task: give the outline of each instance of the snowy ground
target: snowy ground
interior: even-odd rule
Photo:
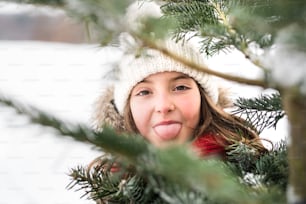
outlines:
[[[92,112],[92,105],[104,84],[102,76],[108,68],[107,64],[120,55],[109,48],[101,49],[94,45],[75,45],[37,42],[18,42],[0,41],[0,94],[5,94],[29,104],[36,106],[66,120],[88,123]],[[19,116],[18,118],[11,109],[0,106],[0,193],[1,197],[0,204],[10,204],[14,203],[23,204],[81,204],[94,203],[80,198],[81,192],[68,191],[65,188],[69,181],[67,174],[70,168],[80,165],[86,165],[101,153],[92,149],[91,145],[76,142],[68,138],[64,138],[56,135],[50,131],[36,125],[28,125],[26,118]],[[258,77],[259,70],[253,67],[240,54],[236,53],[228,56],[221,55],[209,60],[209,66],[223,71],[253,78]],[[257,96],[263,92],[271,92],[271,90],[262,90],[258,88],[246,87],[231,83],[230,86],[234,96],[250,97]],[[285,119],[279,123],[277,130],[267,130],[261,136],[276,142],[287,136],[287,125]]]
[[[94,45],[81,45],[55,44],[35,42],[15,42],[1,41],[0,46],[0,93],[4,94],[29,104],[35,105],[66,120],[87,123],[89,122],[93,104],[103,83],[101,79],[103,71],[108,67],[104,64],[110,59],[114,59],[114,53],[98,48]],[[0,106],[0,184],[1,204],[11,204],[15,203],[24,204],[62,204],[93,203],[80,198],[81,194],[64,189],[69,182],[67,174],[70,168],[80,165],[86,165],[101,153],[92,150],[91,145],[81,143],[59,136],[37,125],[28,125],[25,117],[17,117],[12,110]]]

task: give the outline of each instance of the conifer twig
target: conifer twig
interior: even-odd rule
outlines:
[[[45,6],[50,6],[60,8],[67,5],[66,0],[6,0],[6,2],[13,2],[23,4],[29,4]]]
[[[54,128],[57,131],[63,136],[67,136],[72,138],[77,141],[90,143],[108,152],[115,153],[123,156],[128,159],[133,160],[143,153],[146,149],[146,143],[139,137],[133,137],[133,140],[131,140],[132,135],[120,134],[116,133],[115,131],[108,127],[103,127],[103,131],[97,132],[92,129],[85,124],[77,124],[65,121],[62,120],[44,111],[29,105],[24,105],[15,100],[10,99],[6,97],[0,95],[0,103],[12,108],[19,114],[26,115],[30,119],[32,123],[42,125],[42,126]]]

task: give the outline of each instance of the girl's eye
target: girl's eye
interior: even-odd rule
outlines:
[[[181,91],[190,89],[190,88],[184,85],[178,85],[180,86],[176,86],[174,89],[174,91]]]
[[[149,94],[151,93],[147,90],[142,90],[138,92],[137,91],[136,96],[144,96]]]

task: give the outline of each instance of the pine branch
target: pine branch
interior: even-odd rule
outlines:
[[[196,157],[188,152],[188,148],[184,147],[178,147],[163,149],[165,150],[158,150],[154,156],[156,163],[149,163],[149,169],[153,169],[155,174],[167,177],[167,182],[177,184],[195,192],[201,192],[205,195],[209,195],[210,199],[218,202],[225,201],[228,203],[248,203],[252,200],[256,200],[248,191],[244,186],[240,185],[233,174],[231,174],[229,170],[222,161],[214,160],[204,160]],[[241,197],[237,201],[232,195],[237,193],[240,192]],[[145,158],[146,162],[151,159]]]
[[[164,13],[165,18],[175,18],[178,24],[177,29],[174,29],[174,36],[177,40],[188,39],[195,37],[199,37],[203,40],[200,41],[201,45],[201,51],[205,52],[209,57],[221,51],[226,51],[230,50],[234,47],[241,51],[249,60],[257,66],[265,70],[265,67],[257,60],[252,58],[250,55],[249,45],[255,42],[261,46],[265,44],[270,46],[271,44],[270,38],[267,37],[267,33],[261,34],[257,32],[252,32],[252,36],[248,33],[244,33],[238,29],[235,23],[235,9],[240,5],[239,1],[222,1],[218,0],[202,1],[201,0],[191,1],[171,1],[163,6],[161,7]],[[193,33],[191,37],[189,33]]]
[[[266,154],[260,156],[256,155],[254,150],[248,146],[244,144],[236,144],[229,147],[228,157],[229,161],[228,164],[232,169],[241,179],[247,185],[251,186],[255,189],[266,191],[268,192],[271,191],[270,197],[266,197],[273,203],[284,203],[286,199],[284,193],[286,190],[288,183],[289,168],[288,164],[287,155],[287,147],[285,141],[282,141],[275,145],[273,149]],[[270,203],[267,199],[265,203]]]
[[[232,36],[235,32],[229,25],[227,22],[225,15],[221,10],[219,2],[211,1],[172,1],[162,6],[161,8],[164,14],[164,18],[172,18],[176,19],[178,25],[174,31],[174,37],[178,40],[189,39],[193,37],[203,37],[201,50],[210,56],[222,50],[230,49],[233,43]],[[190,32],[195,33],[190,37]]]
[[[245,115],[248,123],[255,126],[260,134],[264,129],[272,127],[276,128],[277,122],[285,116],[285,112],[282,107],[282,103],[281,98],[279,94],[273,94],[271,95],[261,96],[257,98],[251,99],[240,98],[233,104],[238,108],[232,113],[240,116]]]
[[[25,4],[29,4],[45,6],[49,6],[61,8],[62,7],[67,5],[66,0],[5,0],[8,2],[20,3]]]
[[[288,180],[288,164],[286,158],[286,147],[282,145],[265,155],[258,156],[251,148],[243,144],[236,144],[228,154],[230,161],[227,165],[212,160],[208,161],[195,161],[191,164],[189,159],[185,160],[186,155],[179,149],[172,149],[170,154],[154,154],[155,164],[154,159],[146,157],[136,168],[135,174],[127,174],[127,169],[125,168],[120,172],[111,172],[111,174],[99,173],[101,169],[94,172],[102,176],[98,179],[90,180],[97,175],[89,176],[89,180],[84,182],[84,175],[79,175],[75,180],[74,185],[81,185],[84,189],[96,182],[103,182],[97,185],[101,188],[92,188],[86,192],[92,193],[90,195],[103,200],[113,201],[120,199],[122,203],[153,203],[201,203],[214,204],[237,203],[248,203],[257,204],[262,203],[266,204],[271,203],[285,203],[284,191]],[[234,195],[235,191],[233,193],[231,188],[237,189],[235,185],[230,185],[222,179],[217,176],[220,169],[227,169],[228,164],[245,185],[243,191],[239,191],[239,197],[237,201]],[[197,185],[196,179],[205,179],[205,182],[213,182],[214,186]],[[223,188],[232,199],[225,198]],[[225,185],[226,186],[216,188],[215,184]],[[193,183],[190,185],[186,185],[186,180]],[[107,184],[114,179],[113,184]],[[171,160],[168,158],[175,158],[175,161]],[[199,171],[202,177],[198,177]],[[208,175],[207,172],[215,172]],[[223,176],[229,176],[228,172]],[[199,169],[199,164],[203,166]],[[116,180],[121,177],[120,181]],[[182,160],[179,156],[183,156]],[[77,172],[73,172],[73,176]],[[146,166],[144,171],[143,166]],[[106,183],[103,184],[104,179]],[[179,150],[182,154],[178,153]]]
[[[54,128],[60,135],[71,137],[77,141],[89,143],[101,148],[105,151],[114,153],[133,160],[143,153],[147,147],[145,142],[138,136],[125,135],[119,134],[110,128],[104,127],[102,132],[96,132],[90,128],[86,125],[82,124],[76,124],[64,121],[37,108],[30,106],[26,106],[16,101],[14,101],[4,96],[0,96],[0,103],[12,108],[19,114],[25,115],[29,118],[32,123],[42,125],[42,126]]]
[[[71,183],[68,186],[69,191],[77,186],[76,192],[81,190],[85,192],[81,197],[86,197],[89,199],[95,200],[102,199],[111,202],[128,203],[129,196],[125,196],[122,187],[122,182],[121,178],[122,174],[114,176],[110,171],[101,170],[101,167],[97,167],[91,172],[87,171],[89,169],[79,166],[71,170],[70,175],[72,179]]]
[[[178,203],[187,204],[191,203],[196,204],[204,204],[202,203],[211,204],[216,204],[216,203],[220,204],[223,202],[218,202],[209,198],[207,194],[204,189],[202,191],[198,191],[194,189],[186,188],[186,186],[183,186],[173,182],[170,182],[163,177],[152,175],[154,176],[149,176],[148,180],[148,184],[153,187],[154,190],[157,198],[160,198],[157,203]]]
[[[76,0],[74,4],[64,4],[63,9],[72,15],[81,22],[85,22],[86,26],[93,25],[95,30],[99,31],[99,38],[102,44],[104,45],[114,40],[115,37],[119,35],[119,33],[126,31],[132,32],[125,26],[123,18],[125,10],[131,1],[131,0],[120,1],[122,0],[111,1],[113,3],[96,0],[84,1]],[[229,80],[245,84],[266,87],[268,84],[261,80],[253,80],[226,74],[212,70],[206,67],[200,66],[188,60],[176,55],[170,51],[158,46],[151,40],[149,40],[148,36],[152,36],[152,32],[157,33],[156,38],[161,31],[160,26],[157,30],[158,25],[153,27],[147,26],[143,30],[139,31],[135,36],[144,43],[144,45],[160,51],[178,61],[186,65],[199,71],[201,71]],[[208,16],[212,16],[216,10],[215,6],[220,4],[208,4],[195,1],[194,3],[184,3],[185,7],[179,6],[178,10],[181,12],[184,18],[189,15],[189,12],[203,15],[202,9],[206,9]],[[218,15],[211,20],[207,19],[207,15],[195,22],[200,23],[204,22],[203,27],[207,21],[208,23],[214,25],[224,27],[223,23],[219,23],[219,19]],[[215,42],[214,40],[210,41],[204,40],[211,51],[214,48],[207,42]],[[191,19],[185,24],[187,25],[195,20]],[[147,19],[148,24],[144,22],[145,25],[149,25],[150,19]],[[218,13],[222,7],[218,6]],[[169,32],[168,28],[162,30]],[[185,31],[191,28],[188,26]],[[225,30],[232,30],[231,27]],[[46,1],[51,4],[52,1]],[[21,2],[27,3],[26,0]],[[220,33],[219,36],[225,33]],[[233,45],[233,42],[228,43]],[[225,18],[224,15],[221,19]],[[166,26],[162,26],[163,29]],[[225,41],[220,42],[221,44]],[[40,2],[43,3],[43,0]]]
[[[247,204],[259,199],[258,197],[254,197],[251,192],[238,182],[234,175],[230,173],[230,170],[225,166],[223,162],[215,160],[203,160],[190,153],[188,146],[171,147],[164,149],[157,149],[152,146],[148,146],[140,136],[133,137],[129,137],[125,135],[119,135],[109,128],[105,128],[99,133],[95,132],[83,125],[77,125],[70,123],[64,122],[42,111],[32,107],[23,105],[3,97],[0,97],[0,102],[5,105],[14,108],[16,112],[28,116],[32,122],[38,124],[56,129],[62,135],[71,137],[79,141],[85,142],[89,142],[115,155],[119,155],[128,163],[123,163],[123,167],[131,164],[135,166],[137,172],[145,178],[151,175],[158,175],[164,177],[168,182],[180,185],[187,189],[192,189],[196,191],[203,192],[211,197],[211,199],[219,201],[224,200],[229,203],[239,203]],[[81,175],[74,177],[81,183],[88,179],[91,185],[97,185],[92,183],[88,177],[86,178],[79,168]],[[239,200],[232,195],[240,195]],[[86,183],[82,189],[89,187]],[[164,191],[160,190],[155,193],[161,193]],[[96,178],[92,180],[98,180],[98,176]]]
[[[141,140],[137,141],[137,136],[118,135],[107,127],[100,133],[96,133],[85,125],[81,125],[68,123],[32,107],[26,107],[7,99],[1,98],[2,103],[12,107],[19,113],[28,115],[32,122],[54,128],[61,134],[83,142],[88,142],[102,148],[106,151],[128,158],[129,162],[135,165],[138,173],[148,179],[152,185],[147,188],[153,195],[158,194],[163,202],[173,202],[190,203],[191,197],[199,195],[199,199],[203,201],[207,195],[221,203],[271,203],[284,203],[284,194],[260,188],[258,189],[246,188],[237,181],[224,165],[217,162],[199,161],[181,148],[172,148],[165,150],[157,150],[148,146]],[[255,7],[261,3],[266,6],[271,4],[265,4],[273,1],[255,0],[257,1],[235,1],[239,7],[223,7],[223,4],[211,13],[209,9],[214,7],[205,7],[210,15],[219,12],[218,18],[209,25],[200,23],[206,19],[197,22],[197,18],[189,18],[190,24],[197,29],[185,28],[184,32],[188,30],[195,31],[201,30],[200,34],[206,37],[203,41],[207,53],[212,53],[221,49],[228,48],[233,45],[244,51],[250,43],[255,42],[262,46],[270,46],[273,41],[273,37],[269,38],[270,34],[275,32],[274,28],[283,28],[279,20],[274,21],[267,25],[274,25],[269,28],[261,24],[260,18],[252,19],[255,15],[249,15],[251,19],[243,19],[245,15],[240,15],[245,6],[253,2]],[[100,1],[96,0],[84,1],[73,1],[77,4],[69,5],[61,1],[46,1],[24,0],[19,2],[62,6],[66,10],[76,14],[77,18],[89,24],[93,24],[96,29],[100,31],[99,35],[107,42],[111,41],[116,34],[126,30],[121,18],[128,1]],[[283,154],[268,155],[257,163],[255,158],[247,149],[242,147],[235,153],[248,154],[238,157],[243,164],[238,168],[252,172],[256,169],[256,182],[263,182],[269,187],[277,183],[277,179],[286,177],[287,168]],[[227,75],[209,70],[205,67],[200,67],[187,60],[183,59],[155,44],[147,39],[148,33],[144,32],[144,36],[137,36],[146,46],[156,49],[186,65],[226,79],[237,81],[241,83],[266,87],[268,83],[258,80],[251,80]],[[137,192],[143,192],[141,188],[132,186],[141,186],[138,179],[132,178],[126,183],[121,183],[111,179],[100,186],[107,184],[101,192],[106,193],[111,188],[116,189],[108,194],[104,194],[99,196],[119,195],[119,200],[125,194],[134,201],[138,199],[143,201],[142,198],[136,198]],[[286,113],[269,107],[260,109],[262,104],[258,107],[263,116],[254,111],[250,113],[249,121],[256,124],[260,130],[270,125],[275,127],[277,122]],[[74,177],[87,193],[99,191],[96,185],[99,180],[106,178],[110,175],[103,175],[92,177],[78,167],[74,173]],[[223,12],[230,8],[229,12],[237,12],[231,20],[224,23],[227,19]],[[294,12],[300,13],[304,8],[300,0],[301,5],[299,9],[291,9],[287,17],[294,16]],[[196,15],[201,15],[200,8],[196,6],[191,9],[187,8],[183,12],[197,12]],[[261,9],[257,7],[252,14],[261,10],[264,17],[270,9]],[[300,44],[296,37],[295,43],[303,49],[304,39]],[[285,26],[290,25],[291,21],[287,19]],[[269,118],[263,122],[257,118]],[[118,11],[113,5],[120,4]],[[278,3],[274,3],[275,8],[279,9]],[[213,1],[221,4],[227,1]],[[281,182],[284,188],[286,179]],[[276,173],[272,170],[280,171],[284,173]],[[192,1],[179,1],[174,2],[194,2]],[[284,4],[280,3],[282,10]],[[196,1],[199,3],[208,1]],[[305,25],[302,21],[299,25]],[[269,111],[272,115],[266,115]],[[196,21],[192,25],[192,20]],[[172,186],[174,182],[177,186]],[[205,29],[200,28],[204,25]],[[117,18],[114,14],[118,14]],[[278,17],[282,15],[274,15]]]
[[[274,149],[267,154],[262,156],[261,158],[256,161],[256,170],[255,174],[264,176],[260,177],[260,181],[268,187],[279,186],[281,191],[285,191],[287,189],[289,174],[289,168],[287,156],[287,146],[285,142],[286,141],[282,141],[280,142],[274,146]]]
[[[173,59],[195,70],[209,74],[228,80],[248,85],[252,85],[256,86],[267,87],[268,85],[265,81],[261,80],[257,80],[249,79],[242,77],[235,76],[212,70],[205,66],[201,65],[195,63],[189,59],[187,59],[174,53],[174,51],[171,51],[163,47],[158,45],[158,44],[147,38],[142,38],[140,35],[138,38],[142,39],[143,43],[143,45],[148,47],[159,51]]]

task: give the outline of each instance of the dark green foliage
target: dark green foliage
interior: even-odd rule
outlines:
[[[210,55],[223,51],[229,50],[234,47],[238,49],[248,57],[249,47],[252,43],[256,43],[259,47],[268,48],[276,41],[281,41],[295,46],[299,49],[305,51],[306,44],[305,31],[306,21],[304,17],[304,12],[306,8],[306,2],[302,0],[237,0],[233,1],[217,0],[167,0],[165,5],[161,7],[164,14],[163,19],[169,19],[167,26],[161,26],[165,28],[164,32],[169,31],[178,40],[182,39],[187,40],[194,37],[200,37],[201,46],[201,50]],[[67,11],[67,13],[87,25],[87,31],[93,35],[92,39],[97,39],[104,45],[116,41],[119,34],[129,30],[124,17],[127,6],[136,0],[115,0],[111,1],[101,0],[91,0],[87,1],[77,0],[73,1],[57,0],[12,0],[13,2],[37,4],[53,6]],[[142,35],[137,36],[144,38],[151,33],[152,25],[139,32]],[[157,33],[161,31],[160,26],[153,27]]]
[[[280,143],[280,145],[266,154],[262,155],[256,155],[254,151],[247,146],[242,144],[238,144],[230,147],[232,150],[228,152],[228,162],[224,163],[219,163],[215,170],[229,167],[245,186],[245,191],[241,191],[238,200],[233,196],[231,189],[227,189],[228,193],[233,197],[230,199],[226,199],[222,196],[223,190],[219,188],[215,189],[215,194],[221,193],[222,200],[213,195],[211,189],[203,188],[197,189],[197,186],[189,186],[181,182],[186,177],[194,176],[196,178],[200,178],[190,172],[169,163],[168,166],[169,174],[159,174],[157,168],[149,168],[145,167],[146,171],[142,171],[145,163],[136,166],[137,170],[133,169],[131,174],[128,174],[129,170],[125,168],[120,169],[124,171],[108,173],[100,168],[92,174],[102,175],[100,181],[103,182],[97,185],[101,188],[91,188],[90,193],[90,199],[95,195],[103,200],[114,201],[120,201],[120,203],[193,203],[221,204],[226,203],[286,203],[285,192],[288,179],[288,165],[286,157],[286,148],[284,143]],[[85,176],[78,175],[76,172],[84,172],[77,168],[71,175],[74,181],[71,187],[75,187],[75,185],[82,186],[82,191],[98,179],[93,181],[89,178],[87,182],[81,179]],[[247,195],[247,201],[243,198],[249,193],[256,193],[256,196]],[[215,174],[210,174],[216,183],[217,178]],[[175,168],[181,176],[176,176],[176,172],[173,172]],[[215,162],[212,160],[203,161],[203,163]],[[159,162],[158,166],[163,168],[163,164]],[[81,178],[75,178],[76,174]],[[171,180],[173,176],[177,180]],[[113,180],[113,184],[108,183]],[[267,194],[272,197],[267,198]],[[108,177],[114,177],[112,180]],[[146,163],[150,162],[149,158]],[[118,177],[122,178],[118,181]],[[227,185],[225,188],[231,187]],[[205,179],[210,179],[206,176]],[[174,176],[170,174],[174,173]],[[265,199],[271,199],[270,201]]]
[[[232,36],[230,28],[226,25],[222,23],[223,20],[219,13],[218,6],[222,7],[223,5],[221,1],[182,1],[176,2],[177,1],[168,3],[161,7],[165,18],[171,17],[176,19],[178,23],[178,27],[176,28],[174,37],[178,40],[187,39],[194,37],[199,36],[203,37],[202,42],[202,49],[206,54],[211,55],[221,50],[230,48],[230,47],[235,39]]]
[[[289,170],[287,156],[287,148],[285,143],[284,141],[276,145],[274,149],[267,154],[262,156],[256,163],[256,174],[263,175],[261,178],[261,182],[265,184],[268,187],[279,186],[283,193],[284,192],[287,186],[288,182]]]
[[[6,98],[0,96],[0,102],[15,109],[18,113],[27,115],[31,122],[55,129],[59,135],[69,136],[80,142],[88,142],[105,152],[110,153],[117,158],[105,158],[95,167],[88,169],[80,166],[72,169],[70,174],[72,181],[69,187],[75,189],[84,191],[84,195],[90,199],[100,199],[110,203],[194,203],[221,204],[230,203],[253,204],[286,203],[285,192],[288,181],[288,174],[287,149],[283,143],[264,155],[258,155],[248,145],[237,143],[228,148],[228,162],[211,159],[204,160],[195,157],[183,147],[176,147],[165,150],[159,150],[151,146],[138,136],[124,135],[119,135],[114,131],[106,127],[99,133],[84,125],[68,123],[33,107],[22,105]],[[203,51],[209,55],[235,47],[241,51],[248,57],[247,50],[252,42],[263,48],[267,48],[273,44],[277,38],[277,33],[279,29],[283,30],[295,23],[294,27],[280,40],[297,46],[300,50],[304,50],[306,46],[305,33],[305,20],[306,0],[239,0],[235,1],[209,0],[167,0],[162,9],[164,15],[161,22],[157,19],[149,19],[142,31],[138,33],[140,39],[155,36],[151,33],[156,32],[155,38],[162,37],[170,30],[174,29],[174,37],[178,40],[187,40],[194,37],[199,37]],[[113,41],[119,33],[128,30],[123,20],[125,9],[132,0],[91,0],[87,1],[75,0],[73,4],[66,4],[66,1],[54,0],[15,0],[15,2],[49,5],[62,8],[71,15],[90,26],[96,31],[103,45]],[[281,99],[278,93],[270,96],[264,96],[254,99],[239,99],[235,105],[239,108],[233,113],[246,115],[247,123],[254,125],[261,133],[265,128],[276,127],[277,123],[286,113],[282,110]],[[114,162],[120,166],[119,171],[115,172],[111,168]]]
[[[272,0],[241,0],[233,1],[211,0],[204,1],[198,0],[192,1],[184,0],[180,1],[172,0],[167,3],[162,7],[165,17],[175,18],[178,22],[178,26],[175,30],[174,37],[178,40],[182,39],[187,40],[194,37],[200,37],[203,51],[208,55],[212,55],[221,51],[225,51],[235,47],[248,57],[248,52],[247,50],[252,43],[256,43],[259,47],[268,48],[275,42],[275,38],[279,36],[279,30],[289,30],[287,39],[288,43],[293,44],[300,49],[305,50],[306,41],[304,29],[306,25],[304,14],[306,7],[306,1],[302,0],[282,0],[278,1]]]
[[[277,0],[279,1],[271,0],[242,0],[238,1],[232,1],[237,3],[236,5],[231,7],[230,12],[233,19],[232,26],[240,33],[247,37],[248,39],[253,40],[262,47],[268,47],[277,41],[287,44],[294,45],[295,48],[305,51],[306,39],[305,31],[306,21],[304,17],[306,6],[306,1],[302,0]],[[286,39],[279,39],[284,37],[284,34]]]
[[[247,17],[246,12],[250,12],[248,14],[249,18],[251,17],[261,19],[264,21],[260,24],[266,23],[270,26],[265,28],[270,30],[283,27],[288,25],[292,23],[292,22],[304,24],[306,23],[305,19],[301,18],[304,14],[306,6],[306,2],[303,0],[280,0],[276,1],[272,0],[240,0],[235,2],[236,9],[244,11],[245,15],[242,17]]]
[[[286,145],[283,140],[271,150],[263,155],[256,155],[254,150],[252,150],[249,146],[242,144],[237,144],[229,147],[230,150],[228,154],[229,165],[233,167],[232,170],[246,182],[250,186],[270,188],[272,189],[277,188],[281,192],[285,192],[288,181],[288,176],[289,168],[288,170],[287,151]]]
[[[206,2],[198,1],[193,1],[191,2],[169,3],[161,7],[162,11],[167,15],[165,16],[175,16],[179,19],[182,19],[182,21],[179,21],[179,29],[182,29],[178,32],[182,33],[183,32],[196,31],[206,26],[213,25],[217,25],[218,23],[218,18],[214,13],[215,10],[214,7]],[[209,16],[211,18],[206,18]]]
[[[278,121],[284,117],[285,113],[282,106],[281,98],[279,94],[272,94],[270,95],[263,95],[257,98],[246,99],[244,98],[240,98],[236,100],[235,105],[237,109],[233,111],[233,114],[242,115],[246,118],[247,122],[251,124],[256,127],[259,133],[263,131],[264,129],[272,127],[276,128]]]
[[[120,178],[118,177],[112,177],[110,172],[108,171],[102,171],[98,170],[98,168],[93,172],[88,172],[88,170],[81,166],[80,166],[73,169],[71,171],[70,176],[71,176],[73,180],[72,181],[69,185],[69,189],[70,189],[74,188],[77,184],[77,190],[81,190],[85,192],[83,196],[88,196],[89,198],[94,200],[102,198],[107,198],[111,201],[116,199],[122,201],[122,197],[123,196],[118,193],[119,189]]]
[[[169,181],[167,177],[157,174],[153,171],[148,170],[146,171],[133,172],[131,175],[128,170],[122,167],[120,172],[112,172],[108,169],[96,168],[89,174],[87,170],[82,167],[78,167],[72,170],[70,174],[72,181],[69,186],[69,189],[76,188],[85,192],[84,196],[86,196],[90,199],[99,199],[113,203],[158,203],[162,204],[171,203],[186,203],[184,204],[192,203],[199,204],[203,203],[216,204],[225,202],[217,202],[210,199],[205,190],[199,191],[181,184],[178,179],[178,182]],[[103,164],[107,166],[107,163]],[[183,174],[187,173],[182,172]]]
[[[258,155],[256,155],[256,153],[254,149],[253,149],[249,146],[241,143],[237,143],[228,147],[227,158],[230,163],[228,164],[235,164],[233,165],[237,168],[235,172],[237,175],[243,178],[245,173],[248,172],[252,172],[252,171],[255,167],[255,163],[257,159]]]
[[[238,3],[235,1],[230,1],[212,0],[210,1],[175,1],[168,3],[162,7],[165,17],[173,17],[177,19],[178,25],[174,35],[177,40],[193,38],[194,37],[200,37],[201,39],[202,50],[208,55],[212,55],[221,51],[230,50],[233,46],[244,52],[252,41],[260,41],[264,43],[270,44],[270,39],[265,33],[261,34],[257,32],[248,32],[253,36],[242,35],[233,24],[233,19],[230,15],[231,8],[236,7]]]
[[[75,168],[71,170],[70,175],[72,182],[68,185],[68,189],[76,188],[85,192],[83,196],[85,196],[89,199],[98,200],[102,200],[106,202],[115,203],[148,203],[148,199],[150,199],[154,194],[151,192],[144,192],[146,187],[146,182],[140,177],[133,173],[123,166],[121,164],[120,168],[113,169],[114,162],[113,158],[106,156],[102,156],[98,164],[91,168],[85,168],[80,166]]]
[[[284,153],[279,153],[277,149],[273,152],[263,156],[254,155],[248,147],[239,145],[231,147],[233,151],[229,151],[229,164],[213,159],[204,160],[196,157],[184,146],[162,149],[157,149],[138,139],[142,137],[131,137],[126,139],[124,135],[119,135],[106,128],[100,134],[84,127],[80,130],[80,126],[68,124],[32,107],[25,107],[8,99],[1,98],[1,103],[5,104],[26,115],[35,123],[54,128],[61,134],[72,137],[78,141],[87,141],[113,155],[119,155],[118,159],[103,159],[95,168],[90,171],[82,167],[78,167],[72,170],[70,175],[73,180],[69,187],[85,191],[84,195],[89,196],[90,199],[102,199],[119,203],[153,203],[205,203],[209,204],[238,203],[244,204],[253,203],[272,203],[268,198],[267,193],[273,198],[277,197],[280,204],[285,202],[284,197],[278,196],[279,192],[283,192],[286,184],[288,171],[285,155],[286,149],[282,149]],[[238,178],[245,179],[248,173],[253,173],[264,188],[263,189],[253,188],[254,184],[246,181],[240,183]],[[115,162],[120,167],[119,171],[113,172],[111,168]],[[268,187],[272,189],[267,191]]]
[[[12,108],[19,114],[23,114],[27,116],[31,122],[35,124],[39,124],[46,127],[50,127],[57,131],[59,135],[71,137],[77,141],[90,143],[103,150],[104,151],[115,153],[128,158],[133,159],[142,154],[142,152],[146,151],[147,145],[141,137],[137,136],[125,135],[124,134],[118,135],[112,128],[104,127],[102,132],[96,132],[91,128],[86,125],[82,124],[76,124],[67,122],[60,119],[46,112],[34,107],[24,105],[16,101],[11,100],[4,96],[0,96],[0,103]]]

